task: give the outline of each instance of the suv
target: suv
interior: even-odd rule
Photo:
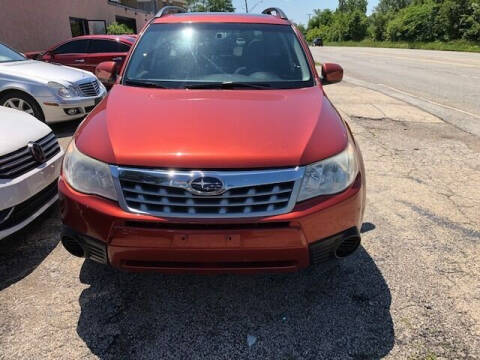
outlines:
[[[127,270],[152,270],[166,272],[224,272],[293,271],[334,258],[344,257],[354,252],[360,244],[360,233],[365,201],[365,173],[360,151],[347,125],[325,95],[322,85],[342,80],[343,72],[339,65],[323,64],[321,79],[317,73],[314,60],[301,34],[279,9],[267,9],[260,15],[216,13],[190,13],[178,8],[167,7],[161,10],[142,32],[108,96],[99,104],[78,129],[67,151],[59,184],[63,223],[62,243],[70,253]],[[97,73],[105,79],[115,75],[115,63],[99,64]]]

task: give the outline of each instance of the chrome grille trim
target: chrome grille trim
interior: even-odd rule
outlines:
[[[143,169],[110,165],[119,199],[119,204],[125,211],[158,217],[203,219],[228,218],[252,218],[279,215],[290,212],[294,207],[304,173],[303,167],[274,170],[228,171],[182,171]],[[225,192],[219,195],[197,195],[189,191],[189,185],[192,179],[199,176],[206,177],[215,177],[221,179],[225,186]]]
[[[77,84],[77,85],[79,89],[83,96],[88,97],[94,97],[99,95],[100,91],[100,87],[97,80],[96,80],[88,82],[79,84]]]
[[[0,157],[0,178],[5,179],[3,178],[9,179],[17,177],[24,174],[40,165],[33,157],[26,146],[25,147]],[[55,155],[60,151],[60,146],[54,133],[53,132],[36,141],[42,148],[45,154],[46,161],[50,160]]]

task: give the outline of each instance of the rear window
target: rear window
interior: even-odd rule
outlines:
[[[272,88],[293,88],[313,86],[313,79],[305,53],[292,28],[287,25],[215,23],[184,23],[180,24],[154,24],[150,26],[140,40],[129,62],[124,78],[124,84],[129,81],[155,83],[165,87],[179,88],[198,83],[246,83],[267,85]]]

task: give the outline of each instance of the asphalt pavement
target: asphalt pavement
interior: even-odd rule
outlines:
[[[445,121],[463,130],[480,136],[480,53],[451,52],[422,50],[345,47],[314,47],[312,51],[317,62],[331,62],[338,63],[344,67],[346,81],[370,88],[402,100],[419,107],[441,118]]]
[[[480,169],[480,142],[478,137],[416,105],[358,84],[353,78],[355,70],[344,61],[348,81],[325,87],[327,94],[349,124],[363,151],[367,173],[367,206],[362,233],[362,246],[357,253],[341,262],[288,275],[214,276],[139,274],[124,273],[69,255],[59,243],[60,220],[56,207],[24,232],[0,244],[0,359],[342,359],[480,359]],[[54,126],[64,146],[78,123]],[[343,62],[332,55],[330,61]],[[316,53],[332,49],[314,49]],[[382,77],[394,76],[385,72]]]

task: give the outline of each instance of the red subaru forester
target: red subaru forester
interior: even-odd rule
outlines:
[[[343,72],[339,65],[323,64],[321,78],[317,73],[314,61],[304,38],[279,8],[266,9],[262,15],[214,13],[189,13],[180,8],[166,7],[144,29],[122,69],[110,62],[100,64],[96,72],[104,81],[116,75],[116,82],[109,94],[80,126],[66,153],[59,186],[64,227],[62,242],[70,253],[130,271],[195,272],[226,272],[293,271],[334,258],[342,258],[354,252],[360,244],[360,232],[365,202],[365,174],[361,153],[347,125],[325,95],[323,85],[342,80]]]

